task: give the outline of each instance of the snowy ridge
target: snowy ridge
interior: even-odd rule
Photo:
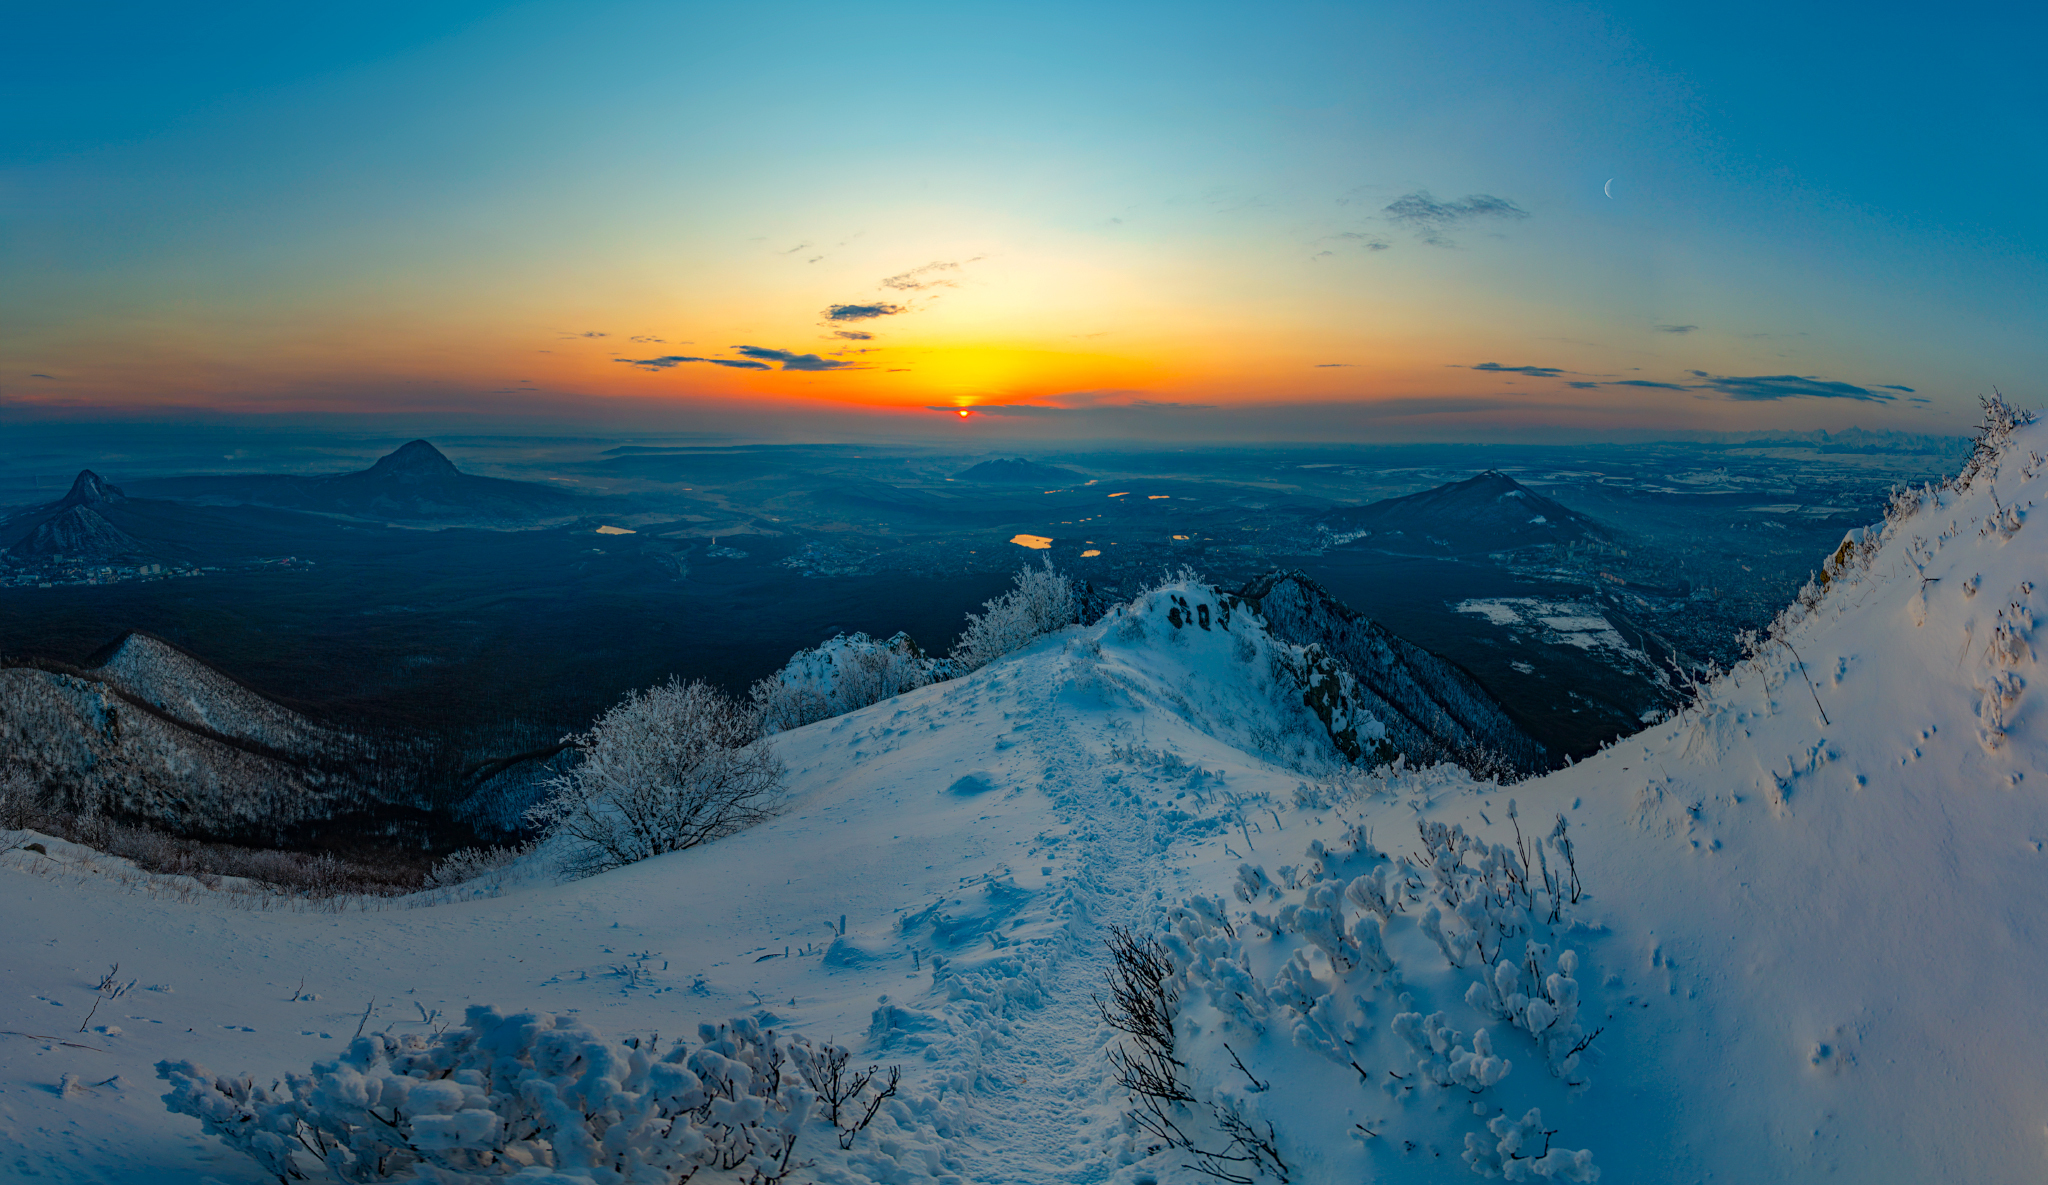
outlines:
[[[1508,776],[1533,773],[1548,765],[1543,747],[1521,730],[1479,684],[1451,663],[1395,635],[1376,621],[1348,609],[1302,573],[1273,571],[1251,582],[1240,592],[1279,637],[1302,645],[1317,644],[1341,661],[1360,682],[1359,694],[1369,711],[1386,725],[1388,743],[1412,762],[1426,764],[1448,761],[1476,770]]]
[[[248,689],[169,643],[142,632],[130,632],[99,654],[89,673],[102,677],[178,719],[272,748],[302,754],[325,751],[345,742],[346,738]]]
[[[0,751],[8,759],[0,774],[20,774],[49,793],[51,809],[147,820],[172,830],[190,834],[264,833],[310,818],[325,817],[360,797],[358,788],[343,778],[282,757],[271,750],[186,725],[123,699],[109,682],[26,667],[0,668]]]
[[[50,808],[145,821],[187,835],[261,835],[359,806],[367,791],[348,771],[349,759],[365,756],[355,737],[323,727],[261,696],[165,642],[135,631],[100,652],[89,669],[0,668],[0,776],[18,775],[47,790]]]
[[[2030,633],[2047,537],[2026,529],[2043,481],[2048,430],[2031,425],[1954,487],[1904,497],[1888,524],[1851,540],[1770,641],[1681,715],[1574,767],[1504,789],[1449,767],[1364,774],[1340,759],[1333,735],[1374,736],[1340,679],[1196,582],[1159,589],[1094,626],[1065,630],[966,676],[776,736],[793,794],[782,816],[731,838],[582,881],[401,913],[272,916],[152,899],[36,874],[33,856],[0,853],[8,897],[0,1026],[0,1060],[0,1133],[23,1150],[0,1171],[82,1181],[259,1182],[263,1173],[164,1108],[150,1066],[167,1059],[272,1079],[336,1057],[355,1031],[426,1034],[473,1003],[566,1016],[610,1037],[682,1034],[735,1017],[902,1067],[902,1090],[849,1148],[809,1129],[797,1180],[1152,1183],[1215,1181],[1203,1168],[1295,1183],[1524,1179],[1653,1181],[2026,1180],[2039,1176],[2048,1093],[2048,965],[2034,903],[2048,887],[2048,762]],[[1156,942],[1171,960],[1172,1042],[1186,1098],[1165,1105],[1180,1142],[1151,1131],[1106,1055],[1138,1040],[1105,1024],[1091,997],[1108,994],[1110,926]],[[108,1002],[82,1027],[101,969],[115,961],[147,986]]]

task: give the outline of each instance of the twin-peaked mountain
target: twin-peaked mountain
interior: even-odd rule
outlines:
[[[1466,554],[1512,550],[1531,546],[1611,539],[1612,531],[1599,522],[1538,493],[1500,472],[1489,470],[1469,479],[1406,496],[1330,511],[1315,521],[1331,534],[1374,549],[1420,555]]]

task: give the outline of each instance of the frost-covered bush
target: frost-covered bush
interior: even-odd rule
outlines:
[[[1445,1013],[1437,1012],[1425,1017],[1416,1011],[1398,1014],[1392,1021],[1393,1032],[1409,1044],[1416,1054],[1416,1070],[1423,1080],[1439,1087],[1459,1087],[1476,1094],[1500,1082],[1511,1071],[1512,1063],[1495,1055],[1488,1030],[1482,1028],[1474,1032],[1470,1046],[1461,1046],[1464,1034],[1449,1027]]]
[[[1016,573],[1012,590],[984,603],[982,614],[970,614],[952,653],[951,661],[958,673],[968,673],[1019,649],[1036,638],[1074,623],[1076,613],[1074,588],[1071,579],[1054,568],[1048,556],[1042,568],[1023,567]]]
[[[429,1036],[376,1034],[358,1037],[343,1056],[265,1087],[248,1077],[216,1076],[192,1062],[159,1062],[157,1072],[173,1086],[163,1099],[171,1111],[199,1118],[204,1130],[254,1159],[283,1183],[324,1167],[343,1182],[419,1180],[441,1185],[484,1185],[510,1177],[534,1185],[640,1185],[685,1181],[706,1167],[752,1182],[779,1182],[801,1165],[793,1159],[798,1137],[820,1109],[816,1092],[791,1063],[795,1047],[747,1019],[701,1027],[695,1048],[680,1040],[664,1055],[650,1043],[610,1041],[579,1020],[540,1013],[505,1015],[485,1006],[472,1006],[462,1027]]]
[[[754,684],[749,695],[764,733],[772,734],[850,712],[931,683],[943,676],[939,662],[927,656],[905,632],[883,641],[861,633],[838,635],[817,647],[798,652],[780,671]]]
[[[1313,1082],[1322,1069],[1301,1064],[1304,1056],[1355,1072],[1361,1107],[1445,1092],[1460,1105],[1365,1118],[1352,1126],[1364,1138],[1412,1148],[1424,1114],[1487,1113],[1500,1093],[1531,1089],[1510,1084],[1513,1065],[1533,1055],[1572,1091],[1589,1083],[1581,1059],[1600,1033],[1582,1027],[1581,957],[1560,945],[1584,892],[1576,871],[1576,845],[1562,816],[1547,834],[1522,832],[1519,809],[1509,802],[1510,836],[1494,843],[1455,824],[1418,820],[1419,849],[1406,856],[1380,850],[1363,824],[1352,824],[1332,842],[1310,840],[1302,863],[1281,866],[1275,876],[1249,861],[1238,866],[1225,896],[1192,896],[1170,911],[1157,948],[1172,970],[1163,987],[1186,1015],[1184,1034],[1197,1039],[1180,1056],[1175,1081],[1196,1098],[1253,1100],[1258,1114],[1276,1118],[1261,1147],[1279,1148],[1309,1133],[1289,1131],[1282,1082]],[[1501,1119],[1470,1136],[1466,1161],[1476,1171],[1515,1180],[1593,1180],[1591,1154],[1552,1148],[1534,1113],[1520,1121]],[[1442,952],[1451,974],[1445,985],[1439,968],[1418,976],[1409,964],[1428,948],[1425,939]],[[1252,1159],[1237,1159],[1226,1168],[1234,1181],[1256,1178]],[[1233,1157],[1253,1157],[1242,1140],[1227,1149]],[[1216,1109],[1217,1130],[1235,1133]]]
[[[465,848],[452,853],[434,865],[427,877],[425,888],[445,898],[493,897],[502,894],[520,873],[523,863],[529,867],[539,848],[538,842],[523,845],[489,848]]]
[[[669,683],[633,693],[604,714],[588,732],[570,738],[582,761],[547,782],[548,795],[527,816],[563,849],[563,867],[571,873],[589,875],[727,836],[770,816],[778,804],[785,769],[760,735],[756,715],[703,682]]]
[[[1467,1133],[1464,1160],[1478,1174],[1514,1181],[1545,1179],[1575,1182],[1597,1182],[1600,1173],[1589,1151],[1551,1148],[1550,1141],[1555,1131],[1543,1129],[1540,1110],[1531,1108],[1518,1122],[1503,1115],[1489,1120],[1490,1139],[1478,1133]]]
[[[2035,421],[2034,413],[2010,403],[1998,392],[1990,396],[1981,398],[1983,420],[1973,435],[1972,451],[1959,473],[1946,484],[1951,489],[1966,490],[1972,487],[1979,476],[1989,471],[1994,473],[2016,430]]]
[[[1560,953],[1552,964],[1549,945],[1529,941],[1521,962],[1503,958],[1495,965],[1491,973],[1468,987],[1465,1001],[1474,1008],[1520,1028],[1534,1039],[1555,1076],[1574,1086],[1586,1085],[1587,1079],[1580,1071],[1580,1054],[1593,1040],[1578,1022],[1580,991],[1576,980],[1577,954],[1569,949]]]

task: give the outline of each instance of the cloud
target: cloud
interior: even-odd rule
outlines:
[[[926,409],[956,415],[963,410],[982,415],[1025,417],[1040,417],[1073,414],[1074,409],[1043,405],[1025,404],[983,404],[963,408],[958,406],[927,405]]]
[[[1895,396],[1847,383],[1806,376],[1787,375],[1765,376],[1715,376],[1694,370],[1695,375],[1705,380],[1702,387],[1720,392],[1738,401],[1771,401],[1794,397],[1838,398],[1877,402],[1894,400]]]
[[[1482,219],[1526,219],[1530,215],[1510,200],[1484,194],[1470,195],[1462,199],[1446,202],[1437,200],[1425,190],[1417,190],[1398,198],[1383,208],[1382,215],[1394,223],[1407,227],[1424,241],[1439,246],[1454,246],[1444,233],[1460,225]]]
[[[1645,380],[1634,379],[1616,381],[1611,385],[1653,389],[1678,390],[1687,390],[1692,389],[1683,385]]]
[[[39,373],[29,374],[29,377],[54,381],[61,381],[56,376]]]
[[[1532,377],[1557,377],[1564,373],[1560,368],[1545,367],[1524,365],[1520,366],[1505,366],[1496,362],[1488,362],[1474,365],[1469,368],[1477,371],[1507,373],[1517,373]]]
[[[779,362],[782,370],[811,371],[828,371],[853,367],[853,362],[826,359],[814,354],[803,354],[777,349],[753,346],[736,346],[735,351],[746,358]]]
[[[1907,401],[1912,403],[1921,404],[1931,404],[1935,401],[1927,398],[1915,396],[1909,396]]]
[[[1891,384],[1874,384],[1880,389],[1897,391],[1912,394],[1916,392],[1913,387]]]
[[[570,337],[593,338],[604,338],[610,336],[608,332],[588,331],[578,333],[574,333],[566,335]]]
[[[1043,403],[983,404],[969,406],[964,409],[976,414],[1009,417],[1040,418],[1121,412],[1188,411],[1213,410],[1216,405],[1192,403],[1164,402],[1140,399],[1124,402],[1082,403],[1078,406]],[[927,410],[956,414],[963,409],[958,406],[927,405]],[[1096,394],[1089,392],[1077,392],[1050,398],[1062,400],[1071,400]]]
[[[997,403],[973,405],[967,409],[980,414],[1019,417],[1044,417],[1111,413],[1198,410],[1211,410],[1215,405],[1193,403],[1161,402],[1145,398],[1142,391],[1124,387],[1070,391],[1048,395],[1029,403]],[[958,406],[932,406],[930,410],[958,412]]]
[[[933,287],[951,287],[956,286],[952,279],[943,277],[942,273],[960,270],[961,264],[947,261],[934,261],[920,267],[883,279],[880,283],[882,287],[909,292],[921,291]]]
[[[658,337],[645,335],[635,335],[628,338],[630,342],[642,344],[666,344],[664,339]]]
[[[1357,364],[1341,363],[1325,363],[1323,364],[1314,364],[1312,368],[1348,368],[1355,367]]]
[[[1570,388],[1579,389],[1596,389],[1602,385],[1601,383],[1589,381],[1572,381],[1567,384]]]
[[[1658,324],[1652,327],[1656,332],[1672,334],[1684,334],[1692,332],[1698,329],[1697,325],[1686,324],[1684,325]]]
[[[763,362],[686,356],[666,356],[662,357],[638,360],[616,357],[615,361],[633,365],[650,371],[670,368],[682,363],[703,363],[736,369],[767,370],[772,369]]]
[[[837,330],[834,335],[838,338],[855,341],[865,341],[872,340],[874,336],[872,333],[850,330]]]
[[[884,302],[862,304],[837,304],[829,306],[822,315],[830,322],[847,322],[864,320],[899,314],[907,310],[903,306]]]

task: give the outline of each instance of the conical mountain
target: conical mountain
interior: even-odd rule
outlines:
[[[1410,554],[1462,554],[1614,537],[1611,528],[1526,487],[1508,475],[1490,469],[1474,477],[1410,495],[1333,511],[1316,520],[1334,534],[1354,536],[1364,546]]]
[[[111,484],[90,469],[80,471],[66,495],[51,508],[60,511],[79,506],[92,507],[119,503],[125,501],[126,497],[120,487]]]
[[[543,485],[464,473],[432,443],[416,438],[382,457],[365,470],[326,476],[256,475],[175,477],[133,483],[141,496],[238,502],[362,518],[416,522],[527,522],[585,512],[590,504],[584,496]]]
[[[354,476],[369,479],[408,483],[451,480],[462,476],[454,463],[425,439],[414,439],[380,459],[368,470]]]
[[[142,557],[147,553],[142,545],[87,506],[74,505],[34,527],[32,532],[9,549],[8,554],[20,560],[54,560],[62,558],[96,562]]]

